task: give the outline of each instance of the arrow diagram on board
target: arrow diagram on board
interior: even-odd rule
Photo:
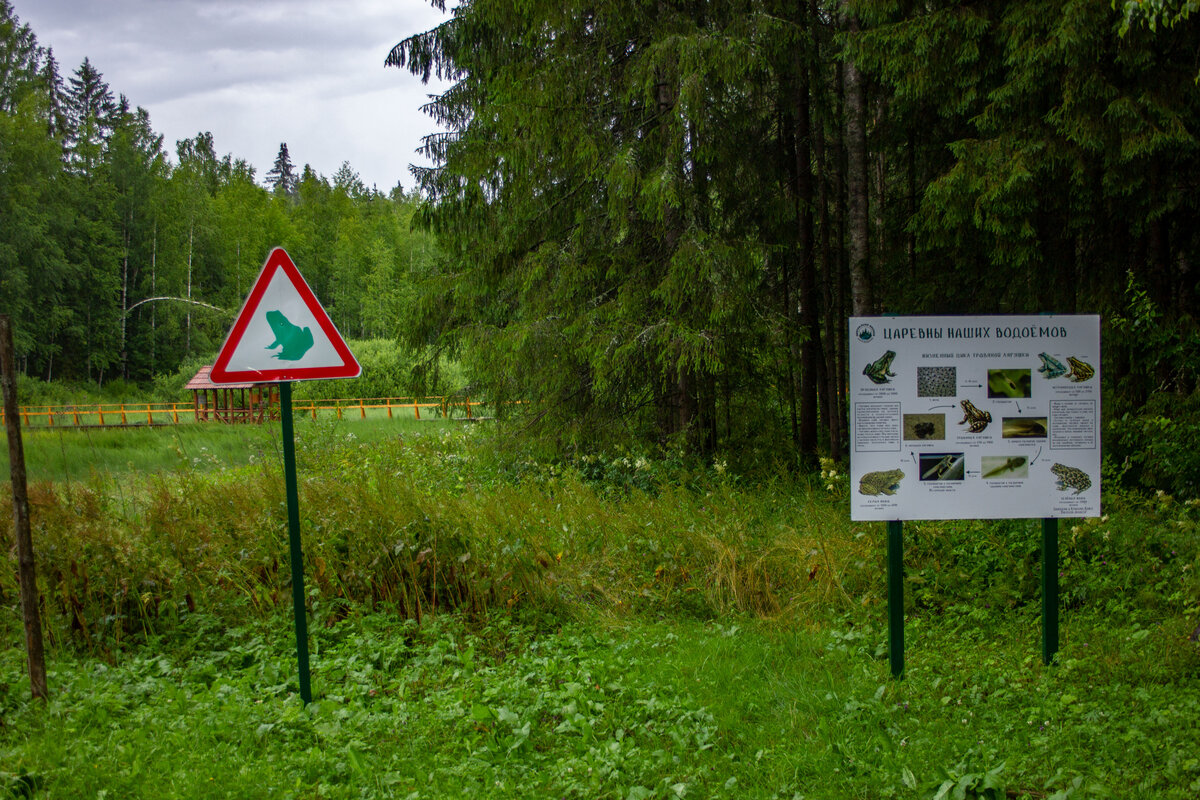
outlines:
[[[1030,462],[1030,466],[1031,465],[1035,464],[1040,456],[1042,451],[1042,449],[1039,445],[1038,452]]]

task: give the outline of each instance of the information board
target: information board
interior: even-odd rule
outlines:
[[[859,317],[850,319],[851,517],[855,520],[1074,518],[1100,515],[1100,345],[1098,316],[1092,315],[965,317]]]

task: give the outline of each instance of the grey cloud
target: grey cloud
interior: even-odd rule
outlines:
[[[53,46],[65,77],[87,56],[115,90],[151,112],[153,124],[169,142],[212,129],[219,149],[250,160],[262,172],[270,163],[280,141],[310,141],[314,154],[305,155],[292,145],[294,157],[329,175],[346,159],[369,181],[388,187],[406,173],[421,137],[437,127],[418,109],[439,86],[425,87],[405,72],[382,67],[388,51],[400,39],[438,24],[443,17],[420,0],[71,0],[12,0],[19,17],[33,27],[42,46]],[[406,132],[404,142],[394,140],[398,130]],[[355,123],[349,124],[341,115],[352,115]]]

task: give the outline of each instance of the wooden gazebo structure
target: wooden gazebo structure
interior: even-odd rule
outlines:
[[[268,419],[279,419],[279,395],[277,385],[273,383],[214,384],[210,378],[211,364],[200,368],[185,387],[193,392],[196,421],[214,421],[226,423],[260,423]]]

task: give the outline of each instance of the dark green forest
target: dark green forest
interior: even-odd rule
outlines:
[[[330,179],[292,166],[286,147],[264,178],[202,133],[167,152],[145,113],[114,94],[87,60],[64,81],[52,56],[3,2],[0,63],[0,306],[18,319],[20,366],[37,377],[146,380],[216,346],[270,245],[287,246],[344,334],[388,338],[461,360],[477,393],[565,450],[580,442],[656,447],[697,455],[766,453],[805,460],[846,449],[846,317],[853,314],[1094,313],[1102,315],[1107,477],[1172,490],[1200,478],[1200,363],[1195,266],[1200,256],[1200,23],[1192,2],[781,2],[777,0],[430,0],[447,15],[441,26],[397,43],[385,65],[452,82],[426,109],[443,132],[428,136],[413,195],[364,188],[348,164]]]
[[[387,62],[427,80],[432,74],[454,82],[427,110],[449,133],[428,138],[425,149],[437,166],[417,171],[423,201],[418,219],[439,237],[447,272],[423,287],[437,298],[421,330],[450,338],[492,399],[534,399],[559,430],[627,429],[638,439],[677,442],[691,452],[789,442],[797,454],[841,453],[846,439],[846,316],[878,313],[1099,313],[1102,317],[1110,464],[1121,476],[1150,482],[1197,476],[1197,385],[1196,262],[1200,254],[1200,19],[1186,14],[1193,3],[1027,2],[780,2],[776,0],[598,0],[512,3],[506,0],[433,1],[449,11],[445,24],[397,44]]]

